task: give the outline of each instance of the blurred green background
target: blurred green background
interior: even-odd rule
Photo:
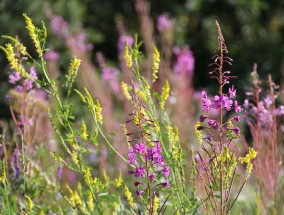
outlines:
[[[219,20],[230,54],[234,61],[231,71],[238,76],[238,87],[242,91],[249,82],[249,77],[254,62],[258,63],[258,72],[264,79],[270,72],[276,82],[280,85],[284,71],[283,63],[284,49],[284,1],[278,0],[183,0],[176,1],[163,0],[150,1],[151,7],[151,16],[153,20],[155,29],[157,17],[164,13],[168,13],[175,21],[175,45],[188,45],[194,54],[196,62],[194,79],[193,83],[196,89],[208,87],[210,80],[207,76],[209,70],[207,66],[216,47],[216,32],[214,20]],[[125,26],[129,33],[133,35],[139,31],[139,23],[135,8],[135,0],[44,0],[0,0],[0,35],[19,36],[25,44],[32,46],[24,27],[22,14],[26,13],[39,25],[42,19],[49,28],[49,22],[45,12],[48,7],[52,9],[54,14],[62,16],[69,24],[72,30],[83,29],[87,34],[88,41],[94,45],[92,52],[92,58],[95,63],[95,53],[100,51],[112,62],[117,62],[117,46],[118,34],[116,24],[116,20],[123,20]],[[1,73],[0,80],[0,103],[1,109],[0,118],[9,118],[9,111],[5,99],[5,93],[9,87],[7,81],[7,62],[3,52],[0,58]],[[59,63],[64,66],[68,64],[70,55],[62,42],[49,30],[48,45],[61,53],[62,57]],[[0,46],[5,44],[5,39],[0,39]]]

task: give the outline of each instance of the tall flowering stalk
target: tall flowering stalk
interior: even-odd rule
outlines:
[[[218,46],[217,53],[213,58],[213,63],[209,65],[213,69],[209,73],[211,79],[217,79],[219,86],[218,94],[211,99],[204,90],[202,93],[202,108],[205,114],[200,116],[200,121],[197,122],[195,128],[198,139],[201,146],[202,152],[197,152],[202,168],[197,168],[197,173],[204,186],[204,188],[207,198],[202,198],[199,190],[199,195],[206,213],[209,215],[212,209],[215,214],[228,214],[236,201],[250,174],[252,167],[251,160],[256,157],[256,152],[250,147],[249,152],[245,157],[237,158],[234,152],[234,145],[240,136],[240,129],[234,124],[242,119],[237,115],[243,110],[235,99],[236,95],[236,89],[231,85],[226,93],[224,88],[228,86],[230,80],[236,78],[236,76],[231,76],[229,71],[224,70],[225,65],[232,65],[232,59],[227,56],[228,50],[218,22],[216,21],[218,36]],[[238,161],[247,164],[247,172],[244,181],[235,196],[232,195],[233,185],[236,172],[236,166]],[[233,111],[236,115],[226,120],[224,116],[228,111]],[[216,118],[210,115],[215,112]]]
[[[126,122],[128,123],[133,122],[138,128],[138,132],[133,132],[125,133],[128,137],[129,148],[128,159],[134,170],[129,171],[130,174],[133,174],[136,179],[133,186],[137,187],[136,192],[137,197],[136,200],[143,206],[144,210],[148,212],[148,214],[156,214],[159,207],[158,203],[159,201],[158,197],[160,189],[169,187],[170,185],[167,179],[170,174],[170,167],[166,165],[166,164],[159,141],[151,138],[150,129],[155,126],[155,122],[149,118],[145,110],[146,106],[136,92],[137,92],[133,84],[133,91],[132,102],[135,110],[129,114],[132,118]],[[142,213],[140,209],[136,209],[132,207],[132,209],[138,214]],[[162,212],[163,206],[158,210]],[[135,142],[135,144],[129,144]]]
[[[281,154],[283,139],[284,138],[281,121],[284,114],[284,106],[280,105],[276,106],[276,99],[278,96],[278,91],[279,87],[272,80],[271,76],[269,74],[267,81],[261,81],[257,72],[257,66],[255,63],[252,74],[253,82],[253,87],[247,94],[247,98],[244,103],[246,121],[247,121],[252,138],[252,144],[258,152],[258,157],[254,160],[256,180],[259,187],[261,204],[260,205],[261,214],[281,214],[284,205],[282,204],[284,196],[279,193],[278,191],[284,188],[280,186],[280,175],[281,165],[283,168],[283,159],[281,159]]]

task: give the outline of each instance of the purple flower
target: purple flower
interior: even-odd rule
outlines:
[[[170,187],[170,183],[168,182],[164,182],[163,181],[162,186],[168,188]]]
[[[204,115],[200,115],[200,122],[204,122],[207,117],[203,116]]]
[[[233,119],[238,122],[241,121],[241,118],[238,116],[234,117]]]
[[[177,50],[173,51],[177,53],[177,60],[174,66],[174,72],[178,74],[187,74],[192,75],[194,70],[195,60],[192,51],[190,51],[188,47],[186,47],[182,50],[176,49]]]
[[[155,180],[155,173],[152,173],[149,177],[152,182]]]
[[[136,162],[136,158],[132,147],[129,147],[129,151],[128,156],[129,164],[134,164]]]
[[[235,111],[236,113],[240,113],[242,110],[241,106],[238,105],[237,101],[234,101]]]
[[[151,151],[152,154],[154,158],[155,158],[159,157],[162,152],[162,149],[159,143],[160,142],[157,142],[155,147],[152,148]]]
[[[34,66],[33,65],[30,69],[30,76],[35,79],[38,79],[38,77]]]
[[[24,88],[23,90],[23,86],[19,85],[18,84],[15,88],[16,91],[19,92],[23,92]]]
[[[77,34],[75,38],[76,39],[75,42],[75,46],[77,46],[80,50],[84,51],[88,51],[93,49],[93,44],[90,43],[86,44],[86,34],[83,32],[81,32]]]
[[[127,42],[129,46],[132,46],[134,43],[134,38],[131,36],[124,34],[120,36],[118,42],[118,48],[120,52],[124,51],[126,43]]]
[[[136,194],[138,198],[140,198],[143,192],[144,191],[138,190],[136,190]]]
[[[169,177],[170,172],[170,168],[171,167],[167,166],[162,170],[163,172],[165,177]]]
[[[136,144],[135,147],[135,153],[144,154],[146,151],[145,144],[143,143],[139,143],[141,144]]]
[[[136,187],[140,185],[141,183],[137,181],[135,183],[134,181],[134,186],[136,186]]]
[[[57,16],[53,17],[50,23],[50,26],[54,33],[58,36],[64,36],[68,31],[68,23],[60,16]]]
[[[16,179],[18,178],[21,173],[21,170],[19,164],[19,156],[20,152],[19,149],[15,149],[15,150],[13,154],[13,165],[14,175]]]
[[[244,101],[243,107],[244,105],[244,109],[245,107],[247,109],[249,106],[249,102],[246,98]]]
[[[117,77],[119,73],[119,70],[117,68],[109,67],[104,67],[102,70],[102,79],[107,80],[115,80]]]
[[[17,84],[15,83],[19,81],[20,79],[21,81],[21,77],[20,73],[16,72],[13,72],[13,73],[9,75],[9,83],[13,84]]]
[[[25,80],[24,80],[23,84],[23,88],[29,91],[30,90],[33,88],[33,81],[28,79],[27,79]]]
[[[236,128],[232,129],[236,135],[240,134],[240,130],[237,126]]]
[[[169,18],[170,17],[166,14],[162,14],[164,15],[160,15],[158,18],[157,23],[157,28],[160,33],[164,31],[173,27],[173,20]]]
[[[284,113],[284,106],[282,105],[280,105],[276,110],[276,114],[279,116],[283,115]]]
[[[222,104],[222,107],[226,108],[228,112],[230,110],[233,103],[233,101],[228,98],[228,97],[224,95],[220,96],[216,95],[215,97],[214,95],[214,102],[212,106],[216,109],[220,109]]]
[[[233,84],[231,89],[230,87],[229,90],[230,99],[235,98],[236,94],[236,88],[235,90]]]
[[[213,128],[216,128],[218,125],[217,121],[212,119],[209,119],[208,124],[210,126]]]
[[[43,54],[44,59],[47,60],[54,61],[58,60],[59,56],[60,55],[56,52],[52,50],[50,50],[46,52]]]
[[[160,156],[154,157],[154,161],[157,165],[158,166],[164,166],[165,164],[164,157],[162,155],[158,155]]]
[[[228,100],[230,99],[226,96],[222,96],[223,108],[224,106],[227,110],[228,112],[230,110],[233,103],[233,101],[232,100]]]
[[[204,91],[202,91],[202,107],[203,111],[208,112],[211,110],[211,102],[209,98],[208,100],[207,93]]]
[[[142,178],[143,176],[143,175],[147,174],[146,173],[144,168],[142,167],[136,167],[134,174],[134,175],[136,178],[141,176]]]
[[[269,96],[264,99],[264,103],[267,109],[268,108],[269,108],[272,103],[273,103],[270,97]]]
[[[57,175],[57,177],[60,181],[62,179],[63,167],[60,165],[58,168]]]

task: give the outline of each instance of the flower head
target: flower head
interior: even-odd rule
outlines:
[[[158,18],[157,23],[157,28],[160,33],[165,31],[166,30],[171,29],[173,26],[173,20],[169,18],[170,17],[166,14],[162,14],[164,15],[160,15]]]

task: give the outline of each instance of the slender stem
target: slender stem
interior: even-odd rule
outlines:
[[[103,138],[107,144],[115,154],[117,154],[120,158],[121,156],[122,160],[126,162],[127,163],[128,163],[127,159],[118,152],[112,145],[107,138],[104,133],[101,129],[99,124],[98,123],[97,118],[93,111],[91,111],[92,113],[92,115],[95,121],[96,127],[97,125],[98,130]]]

